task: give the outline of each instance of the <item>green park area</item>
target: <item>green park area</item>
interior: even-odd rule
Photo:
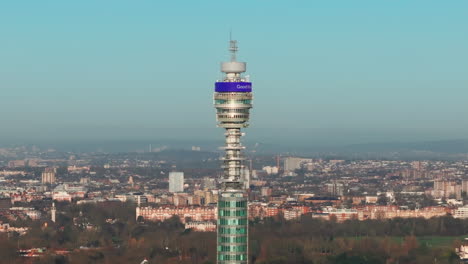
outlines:
[[[415,236],[416,240],[420,246],[433,247],[445,247],[452,248],[457,243],[463,242],[468,235],[463,235],[459,236]],[[405,236],[391,236],[387,237],[383,236],[377,237],[347,237],[347,239],[361,240],[365,238],[370,238],[376,240],[382,241],[386,239],[399,244],[403,244],[406,238]]]

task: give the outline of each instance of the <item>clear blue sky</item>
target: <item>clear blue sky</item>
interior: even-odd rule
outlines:
[[[230,28],[240,47],[239,58],[248,62],[248,71],[254,84],[255,101],[250,128],[246,130],[249,139],[270,142],[278,139],[284,143],[305,139],[311,142],[327,144],[331,142],[346,143],[468,138],[468,1],[409,1],[405,0],[395,1],[177,1],[51,1],[1,1],[0,6],[0,141],[59,139],[64,140],[109,139],[157,139],[161,138],[202,139],[222,137],[220,129],[215,128],[215,116],[212,104],[213,81],[220,78],[219,62],[228,59],[227,48]]]

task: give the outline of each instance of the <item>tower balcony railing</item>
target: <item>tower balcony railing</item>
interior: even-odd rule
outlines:
[[[216,126],[228,129],[230,128],[235,129],[245,128],[249,126],[250,125],[246,122],[239,122],[235,123],[229,122],[221,122]]]
[[[246,158],[242,156],[243,157],[220,157],[220,160],[225,161],[242,161],[246,160]]]
[[[241,150],[245,149],[245,146],[244,146],[238,145],[240,146],[224,146],[218,148],[221,150]]]

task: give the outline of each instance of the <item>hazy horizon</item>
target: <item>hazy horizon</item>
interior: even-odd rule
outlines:
[[[230,29],[239,43],[239,59],[248,63],[247,74],[251,76],[255,96],[250,128],[245,130],[247,141],[287,144],[341,145],[380,142],[404,142],[459,139],[468,139],[467,107],[468,85],[466,17],[467,2],[398,1],[386,2],[365,1],[336,3],[307,1],[290,3],[238,1],[237,8],[218,1],[186,2],[181,9],[178,2],[154,2],[82,1],[76,2],[43,1],[30,3],[8,2],[0,4],[0,32],[4,41],[0,53],[0,83],[3,101],[0,105],[1,143],[63,141],[174,139],[187,140],[222,140],[222,131],[215,127],[215,111],[212,104],[213,83],[220,78],[219,62],[228,59],[227,47]]]

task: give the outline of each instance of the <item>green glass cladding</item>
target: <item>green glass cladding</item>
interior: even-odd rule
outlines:
[[[241,218],[243,219],[229,219],[221,218],[223,219],[219,219],[219,221],[218,221],[220,225],[246,225],[247,223],[247,219]]]
[[[247,204],[247,202],[245,201],[220,201],[218,204],[219,208],[246,208]]]
[[[234,255],[222,254],[218,254],[218,263],[247,263],[247,257],[245,254],[241,255]]]
[[[218,263],[246,264],[248,260],[248,223],[247,200],[243,192],[221,192],[218,202],[218,214],[217,237],[218,242],[217,253],[217,259]]]
[[[247,210],[232,210],[222,209],[218,209],[219,215],[220,217],[229,216],[236,216],[238,217],[247,216]]]

